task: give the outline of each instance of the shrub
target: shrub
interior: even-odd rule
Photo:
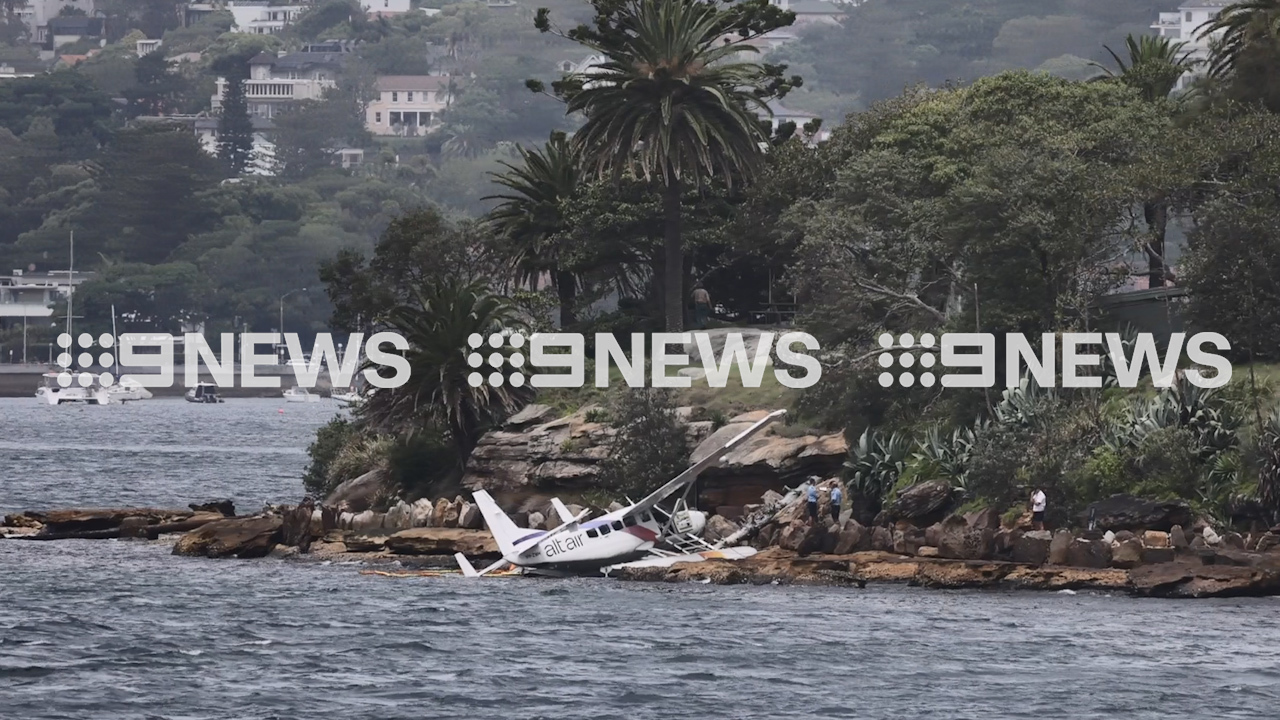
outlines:
[[[658,388],[639,388],[629,390],[618,397],[611,412],[617,432],[609,448],[609,456],[601,467],[601,483],[607,489],[631,496],[644,495],[687,468],[689,453],[685,428],[676,415],[674,398],[669,390]]]
[[[320,497],[327,495],[334,485],[330,485],[329,478],[330,468],[339,454],[358,434],[354,424],[343,418],[335,418],[317,430],[315,439],[308,448],[310,461],[303,475],[303,484],[308,493]]]

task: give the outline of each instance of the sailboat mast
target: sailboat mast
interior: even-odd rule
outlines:
[[[112,323],[112,338],[115,351],[113,355],[115,359],[114,368],[114,374],[116,378],[120,378],[119,369],[119,346],[117,334],[116,319],[114,304],[111,305]]]
[[[72,338],[72,326],[73,304],[74,284],[73,280],[74,274],[74,231],[72,230],[69,237],[70,251],[68,283],[67,322],[67,335]],[[69,346],[68,350],[74,358],[74,354]]]

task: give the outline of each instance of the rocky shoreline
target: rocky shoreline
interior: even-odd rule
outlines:
[[[923,530],[902,522],[895,528],[866,528],[849,519],[841,525],[808,524],[793,505],[784,509],[755,541],[761,552],[743,561],[707,560],[657,568],[625,568],[614,576],[626,581],[732,584],[800,584],[864,587],[868,584],[891,583],[938,589],[1083,590],[1123,593],[1141,597],[1194,598],[1280,595],[1280,535],[1270,532],[1255,538],[1218,537],[1211,547],[1200,534],[1190,543],[1180,527],[1138,534],[1089,531],[1077,537],[1067,530],[1035,532],[1001,527],[993,511],[950,516]],[[189,510],[130,508],[25,512],[6,516],[0,530],[4,538],[19,541],[82,539],[173,539],[172,554],[213,558],[279,557],[422,568],[453,568],[452,554],[461,552],[477,563],[497,560],[499,552],[488,531],[468,526],[471,506],[460,499],[445,503],[439,526],[382,527],[405,511],[378,514],[378,527],[351,528],[351,520],[337,511],[310,503],[270,508],[254,515],[236,515],[230,501],[191,505]]]

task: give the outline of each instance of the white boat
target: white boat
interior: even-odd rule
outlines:
[[[92,380],[87,387],[79,382],[80,373],[70,373],[72,381],[69,385],[64,387],[58,380],[60,375],[65,376],[69,373],[50,372],[44,374],[42,385],[36,390],[36,397],[45,404],[52,405],[58,405],[66,403],[81,403],[101,405],[107,405],[111,401],[107,389],[102,387],[96,376],[89,375]]]
[[[204,404],[221,403],[225,401],[217,394],[217,386],[211,383],[206,383],[200,382],[188,390],[184,398],[189,402]]]
[[[345,407],[359,404],[363,399],[360,394],[351,389],[346,389],[339,391],[335,390],[330,396],[341,406]]]
[[[317,402],[321,399],[319,395],[311,393],[304,388],[296,386],[283,392],[283,397],[289,402]]]
[[[137,381],[130,378],[131,379],[125,379],[107,388],[108,394],[112,402],[124,403],[128,401],[135,401],[145,399],[149,399],[154,396]]]

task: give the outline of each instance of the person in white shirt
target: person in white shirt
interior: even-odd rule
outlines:
[[[1046,496],[1042,489],[1036,488],[1031,497],[1032,520],[1037,530],[1044,530],[1044,516],[1047,503]]]

